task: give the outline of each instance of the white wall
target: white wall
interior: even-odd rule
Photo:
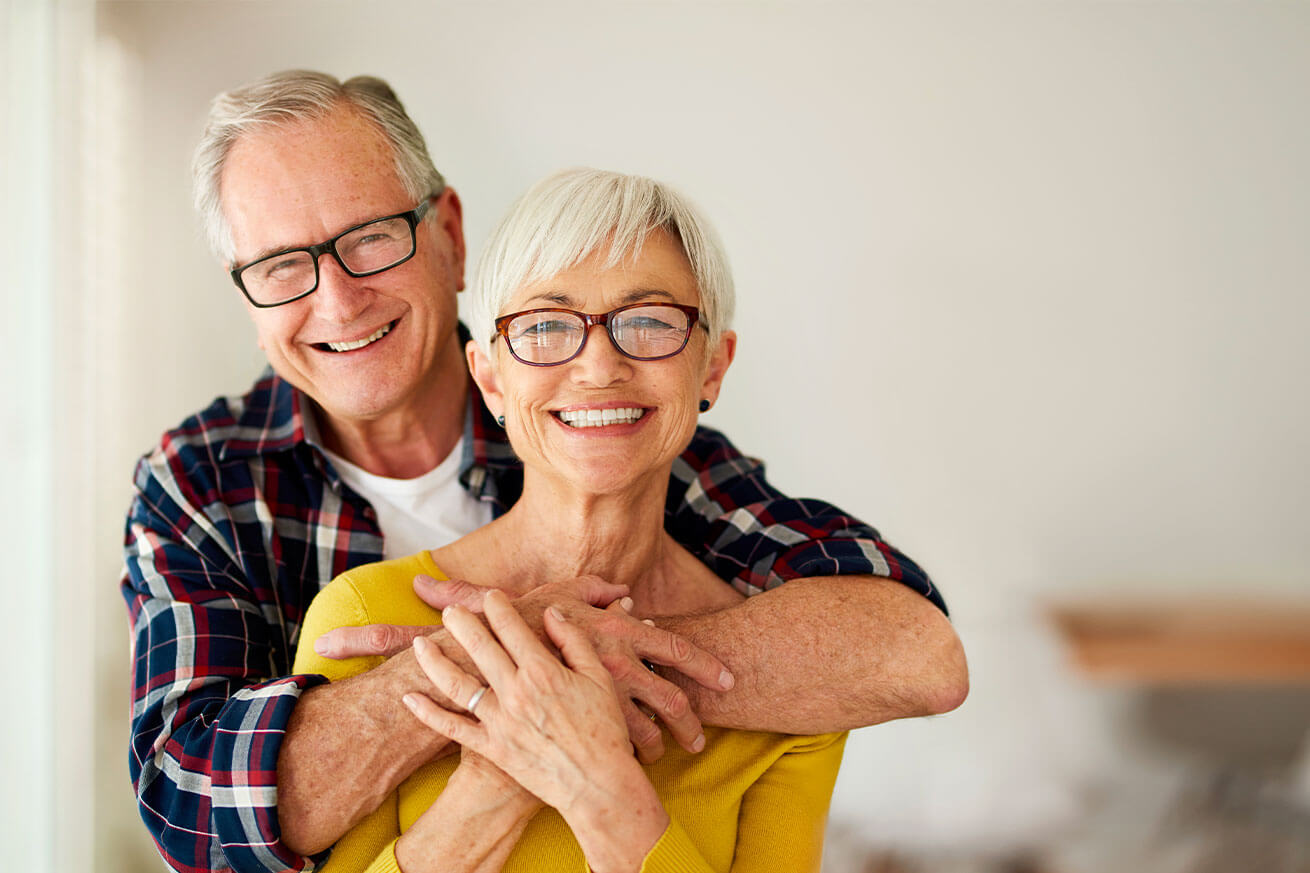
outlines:
[[[1115,750],[1090,752],[1105,701],[1072,685],[1033,614],[1034,599],[1099,588],[1162,587],[1184,597],[1201,588],[1310,592],[1310,461],[1310,345],[1303,339],[1310,311],[1310,6],[1297,4],[1058,2],[1032,3],[570,2],[190,2],[100,2],[101,193],[98,211],[72,219],[103,224],[104,358],[93,375],[106,454],[95,553],[101,663],[127,663],[121,604],[115,591],[119,526],[133,456],[216,393],[242,390],[260,361],[233,286],[203,250],[190,209],[186,164],[211,94],[275,69],[301,66],[388,77],[426,134],[439,166],[463,196],[473,251],[514,195],[549,170],[578,163],[648,173],[676,183],[708,209],[727,241],[738,279],[740,352],[722,402],[707,418],[770,463],[774,482],[794,493],[825,497],[872,521],[936,575],[973,657],[975,694],[957,716],[860,733],[844,771],[881,789],[866,796],[844,787],[836,814],[874,822],[892,842],[985,841],[998,816],[1012,824],[1074,803],[1071,785]],[[99,840],[134,839],[120,752],[101,782]],[[106,698],[118,702],[126,681],[115,669],[104,676]],[[121,751],[125,733],[116,722],[101,744]],[[1085,714],[1083,733],[1061,732],[1073,712]]]

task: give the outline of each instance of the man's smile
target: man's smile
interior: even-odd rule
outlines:
[[[399,320],[397,319],[382,326],[372,333],[365,337],[357,340],[342,342],[328,342],[314,343],[313,347],[322,351],[341,352],[348,352],[363,348],[379,340],[390,332]]]

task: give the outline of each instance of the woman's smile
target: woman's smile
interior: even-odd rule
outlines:
[[[575,407],[553,411],[553,415],[566,426],[572,429],[590,428],[611,430],[617,426],[631,425],[643,419],[647,412],[647,408],[638,406],[592,407]]]

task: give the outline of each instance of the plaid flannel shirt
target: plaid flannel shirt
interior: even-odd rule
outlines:
[[[276,811],[276,761],[289,717],[301,691],[325,680],[320,676],[289,674],[305,609],[322,586],[346,569],[381,559],[383,539],[372,506],[344,485],[319,449],[304,439],[302,394],[272,373],[266,373],[243,398],[221,398],[168,434],[138,463],[125,537],[125,570],[120,584],[132,622],[134,671],[130,767],[142,815],[166,862],[176,871],[223,870],[251,871],[310,870],[323,858],[301,858],[280,843]],[[720,433],[701,427],[673,467],[666,507],[666,529],[724,579],[749,596],[797,577],[867,573],[899,580],[946,608],[922,569],[882,541],[876,531],[824,502],[784,498],[765,481],[761,462],[742,456]],[[474,388],[466,421],[461,483],[500,514],[519,496],[523,471]]]

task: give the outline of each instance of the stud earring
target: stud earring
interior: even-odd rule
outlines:
[[[707,412],[711,407],[711,402],[707,399],[702,399],[699,404],[699,411],[702,413]]]
[[[506,419],[504,415],[496,416],[496,421],[498,425],[502,428],[504,428],[506,423]]]

